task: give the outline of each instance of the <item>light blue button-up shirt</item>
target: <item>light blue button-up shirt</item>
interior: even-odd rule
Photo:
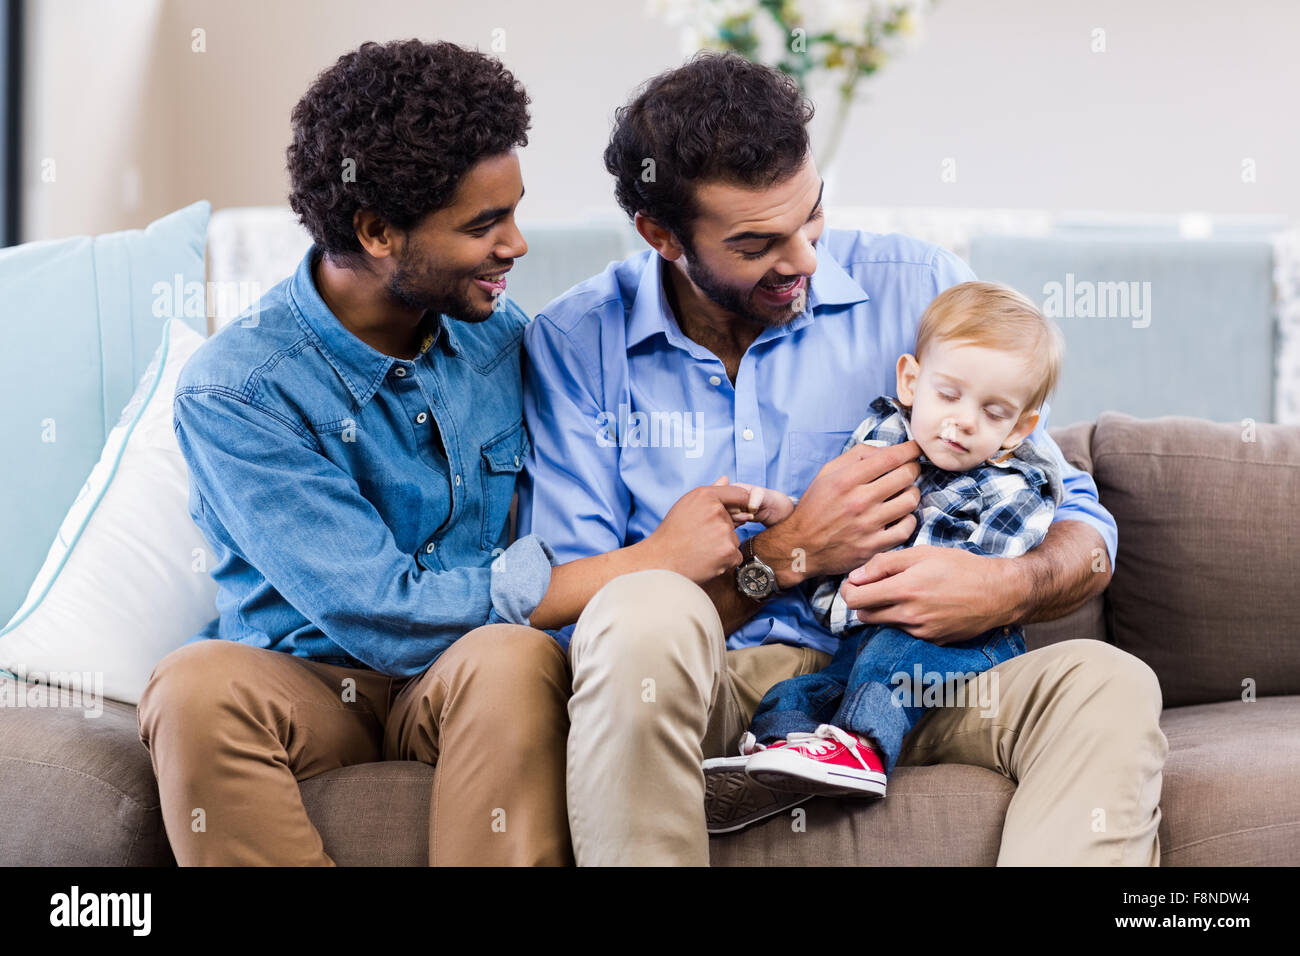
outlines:
[[[765,329],[745,352],[733,387],[719,358],[681,333],[663,291],[663,260],[651,249],[617,262],[548,305],[526,329],[525,415],[533,443],[520,489],[520,533],[536,533],[552,547],[559,562],[610,551],[648,537],[682,494],[721,476],[801,495],[824,463],[836,456],[876,396],[896,394],[896,361],[901,354],[913,351],[921,313],[942,289],[976,277],[963,261],[937,246],[906,236],[826,230],[816,245],[818,262],[804,312],[782,327]],[[818,621],[804,594],[797,589],[777,595],[727,640],[732,649],[776,641],[834,652],[835,638]],[[1029,438],[1058,462],[1066,495],[1053,520],[1084,520],[1102,535],[1113,566],[1117,547],[1117,524],[1100,504],[1092,476],[1068,464],[1046,431],[1049,407],[1044,405],[1039,425]],[[763,529],[752,523],[739,530],[742,539]],[[556,634],[565,642],[572,628]]]
[[[323,301],[312,278],[313,246],[292,275],[198,349],[181,371],[174,399],[174,429],[190,473],[190,512],[213,549],[219,617],[190,641],[219,638],[344,666],[365,666],[397,678],[418,675],[460,636],[483,623],[526,623],[550,583],[552,553],[535,535],[508,542],[509,509],[529,443],[522,418],[521,341],[526,315],[508,299],[486,322],[468,323],[425,314],[423,350],[411,361],[379,353],[347,330]]]

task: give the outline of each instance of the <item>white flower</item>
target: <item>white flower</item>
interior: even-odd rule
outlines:
[[[869,28],[897,18],[899,30],[888,38],[879,35],[868,60],[879,67],[892,55],[918,43],[924,11],[933,0],[786,0],[786,6],[792,18],[809,38],[827,34],[834,36],[839,44],[860,47],[868,44]],[[788,53],[791,40],[756,0],[646,0],[646,12],[681,28],[682,52],[688,54],[700,49],[720,49],[726,46],[719,38],[724,22],[748,19],[758,43],[754,58],[770,65]]]
[[[873,4],[867,0],[830,0],[826,4],[827,8],[826,15],[831,30],[841,41],[857,46],[867,42],[867,24],[874,16]]]
[[[832,33],[843,42],[858,44],[865,42],[867,21],[872,14],[872,0],[810,0],[793,5],[799,12],[803,24],[810,36]]]

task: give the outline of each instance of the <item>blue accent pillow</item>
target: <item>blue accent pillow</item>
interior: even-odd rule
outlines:
[[[148,367],[167,321],[174,318],[207,336],[204,254],[210,202],[200,201],[157,220],[144,229],[96,236],[34,242],[0,250],[0,332],[4,342],[0,357],[0,447],[5,451],[0,473],[0,621],[7,620],[18,607],[41,566],[63,518],[82,487],[139,379]]]

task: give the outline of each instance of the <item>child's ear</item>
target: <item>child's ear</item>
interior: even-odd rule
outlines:
[[[1038,410],[1023,413],[1014,429],[1003,443],[1001,447],[1006,450],[1014,449],[1036,428],[1040,418],[1040,414]]]
[[[910,408],[914,402],[916,384],[919,374],[919,364],[915,356],[910,353],[906,353],[898,359],[896,368],[897,394],[900,403]]]

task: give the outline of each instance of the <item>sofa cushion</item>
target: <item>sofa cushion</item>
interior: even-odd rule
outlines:
[[[105,699],[103,714],[89,718],[70,708],[0,707],[0,860],[17,865],[169,865],[174,863],[165,835],[148,753],[139,740],[134,707]],[[1293,864],[1300,846],[1300,796],[1293,784],[1300,766],[1300,696],[1166,709],[1161,723],[1171,746],[1164,773],[1160,833],[1163,866]],[[782,814],[742,832],[710,838],[713,865],[991,865],[996,862],[1004,817],[1016,785],[1007,778],[983,768],[953,764],[899,768],[891,779],[889,797],[880,804],[820,797],[806,804],[806,829],[795,829],[792,815]],[[391,761],[344,767],[301,782],[303,802],[331,857],[340,865],[425,866],[428,852],[428,814],[434,769],[416,761]]]
[[[383,761],[338,768],[300,782],[300,792],[309,817],[321,836],[325,852],[340,866],[403,866],[422,867],[428,865],[429,810],[434,776],[433,767],[417,761]]]
[[[101,714],[94,707],[14,706],[15,694],[22,694],[25,703],[40,699],[30,684],[3,677],[6,703],[0,710],[0,807],[0,859],[7,864],[101,866],[174,864],[163,826],[156,784],[148,751],[138,737],[135,707],[103,698]]]
[[[710,838],[711,866],[942,866],[946,865],[989,866],[996,864],[1004,818],[1016,784],[994,771],[968,765],[948,764],[918,767],[899,767],[890,778],[888,796],[882,801],[817,797],[801,806],[742,831]],[[806,810],[805,829],[796,829],[799,810]]]
[[[1085,638],[1107,641],[1103,596],[1097,595],[1073,612],[1055,620],[1025,626],[1025,640],[1028,651],[1066,640]],[[1091,447],[1094,425],[1090,422],[1082,422],[1062,427],[1049,429],[1049,435],[1057,444],[1064,458],[1075,467],[1090,473],[1092,469]]]
[[[1066,640],[1086,638],[1105,642],[1107,638],[1104,610],[1104,595],[1098,594],[1071,613],[1054,620],[1025,625],[1024,629],[1026,648],[1031,651]]]
[[[1095,426],[1093,422],[1080,422],[1069,425],[1050,428],[1047,433],[1057,444],[1065,460],[1075,467],[1091,474],[1093,469],[1092,454],[1092,445]]]
[[[1163,775],[1159,837],[1163,866],[1228,866],[1295,865],[1300,856],[1300,757],[1300,697],[1290,696],[1189,706],[1164,711],[1161,722],[1170,747]]]
[[[1094,431],[1092,457],[1102,502],[1115,517],[1120,531],[1117,565],[1107,593],[1107,619],[1112,642],[1148,663],[1159,677],[1166,707],[1239,699],[1247,689],[1260,696],[1300,693],[1300,604],[1295,599],[1300,557],[1300,428],[1266,424],[1244,425],[1173,416],[1143,421],[1116,412],[1102,414]]]

